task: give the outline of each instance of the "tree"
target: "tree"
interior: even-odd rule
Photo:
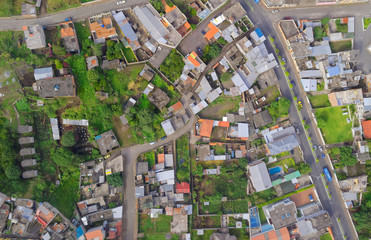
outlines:
[[[76,143],[75,136],[73,132],[71,131],[66,131],[68,132],[64,133],[61,139],[61,145],[65,147],[71,147],[75,145]]]
[[[304,162],[302,162],[300,163],[296,166],[296,168],[301,174],[306,174],[311,172],[311,168],[310,165]]]
[[[317,124],[318,128],[324,128],[326,126],[326,122],[322,117],[318,117],[317,120]]]
[[[314,36],[315,40],[319,41],[323,40],[322,39],[325,35],[325,34],[322,28],[318,26],[316,27],[315,27],[313,31],[314,31]]]
[[[340,150],[340,160],[339,158],[340,163],[342,163],[347,166],[354,166],[358,161],[356,157],[352,155],[352,148],[348,147],[342,147]]]
[[[324,17],[321,21],[321,25],[327,25],[329,23],[330,19],[329,17]]]
[[[56,69],[58,69],[58,70],[63,68],[63,65],[60,60],[56,59],[55,61]]]
[[[123,179],[121,173],[120,172],[118,173],[111,174],[106,176],[108,184],[112,186],[119,187],[123,185]]]
[[[277,101],[273,102],[268,108],[269,112],[274,120],[275,120],[280,117],[283,117],[288,115],[291,102],[287,99],[287,98],[283,97]]]
[[[6,175],[8,179],[15,180],[20,178],[21,172],[18,166],[14,165],[12,165],[5,168],[5,175]]]
[[[100,44],[92,44],[91,47],[94,55],[98,57],[102,56],[103,52],[102,54],[102,45]]]
[[[51,157],[56,164],[60,167],[67,167],[69,166],[74,162],[75,158],[74,154],[69,149],[61,147],[62,148],[54,149],[51,152]]]
[[[99,80],[100,76],[98,71],[94,69],[90,70],[89,70],[87,75],[88,79],[90,82],[94,82],[98,80]]]
[[[52,45],[52,49],[54,54],[57,55],[62,56],[67,54],[66,50],[62,47],[58,45]]]

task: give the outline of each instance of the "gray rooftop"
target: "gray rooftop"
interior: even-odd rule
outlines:
[[[259,192],[268,189],[272,187],[272,183],[270,179],[266,165],[264,162],[261,162],[257,164],[250,167],[249,172],[250,170],[251,179],[254,187],[257,192]]]
[[[114,18],[118,25],[120,29],[122,34],[123,34],[133,51],[138,50],[136,49],[140,48],[140,45],[138,41],[138,37],[136,35],[134,31],[123,12],[118,12],[118,13],[113,15]]]
[[[18,126],[18,133],[27,133],[32,132],[33,128],[32,126],[28,125],[24,125],[22,126]]]
[[[102,155],[106,155],[107,154],[114,149],[119,147],[119,144],[113,131],[111,130],[95,137],[95,139],[98,145],[100,151]]]
[[[35,154],[35,148],[22,148],[20,151],[20,155],[23,156],[31,155]]]
[[[26,171],[22,173],[22,176],[24,179],[36,177],[38,176],[38,171],[36,170],[28,170],[30,171]]]
[[[279,202],[272,205],[266,208],[266,209],[269,214],[267,217],[269,216],[272,223],[275,229],[279,229],[288,226],[297,222],[297,218],[296,217],[297,213],[297,209],[296,208],[295,203],[289,200],[286,200]]]
[[[48,67],[44,68],[34,69],[34,74],[35,80],[46,79],[46,78],[50,78],[54,77],[53,68],[51,67]]]
[[[21,163],[21,166],[24,167],[28,167],[36,165],[37,163],[36,159],[25,159],[27,160],[23,160]]]
[[[37,81],[36,83],[37,87],[37,91],[39,92],[39,96],[42,98],[64,97],[72,97],[76,96],[76,88],[74,78],[73,76],[61,76],[63,77],[58,77],[47,79],[42,79]]]
[[[267,145],[271,155],[275,155],[280,153],[283,152],[291,150],[296,147],[300,145],[299,144],[295,135],[291,134],[293,135],[288,135],[284,137],[278,139],[268,143]]]
[[[148,162],[138,162],[137,165],[137,173],[135,174],[139,175],[144,174],[148,172]]]
[[[258,113],[252,116],[254,117],[252,117],[254,124],[255,128],[259,128],[267,125],[273,122],[273,120],[268,110],[264,110],[264,111]]]
[[[18,143],[21,145],[25,144],[29,144],[34,143],[34,137],[21,137],[20,139],[19,137]]]
[[[24,26],[23,29],[25,37],[26,44],[28,48],[32,50],[35,49],[44,48],[46,45],[45,34],[43,29],[42,26],[38,25],[33,25],[35,26]]]

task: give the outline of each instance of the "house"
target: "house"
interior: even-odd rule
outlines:
[[[60,136],[58,123],[58,119],[56,118],[50,118],[50,121],[52,129],[53,140],[60,140]]]
[[[106,176],[109,169],[111,173],[116,173],[123,172],[124,168],[123,163],[124,165],[124,157],[121,155],[118,156],[110,160],[106,160],[105,162]]]
[[[99,66],[98,58],[96,56],[92,56],[87,58],[86,57],[87,69],[90,70],[98,66]]]
[[[283,129],[282,127],[269,131],[269,129],[262,131],[262,133],[267,144],[266,145],[268,149],[268,153],[271,155],[276,155],[282,152],[289,151],[300,145],[299,144],[296,135],[295,128],[293,126]]]
[[[20,139],[19,137],[18,143],[21,145],[27,144],[31,144],[34,143],[34,137],[21,137]]]
[[[34,69],[34,77],[36,81],[42,79],[51,78],[55,77],[54,76],[53,68],[51,67],[48,67],[44,68]]]
[[[203,171],[203,175],[218,175],[222,172],[220,172],[221,167],[220,166],[216,166],[218,167],[214,169],[204,169]]]
[[[317,80],[315,79],[306,79],[302,78],[301,80],[303,88],[304,88],[304,91],[308,92],[313,91],[317,91]]]
[[[103,133],[95,137],[96,142],[97,142],[100,153],[104,156],[108,154],[111,151],[119,147],[119,144],[115,135],[113,131],[111,130],[108,131]]]
[[[367,187],[367,180],[368,176],[366,175],[361,175],[363,176],[359,176],[352,178],[347,178],[349,179],[339,181],[339,186],[342,191],[346,192],[350,192],[361,193],[365,191]]]
[[[140,187],[135,187],[135,194],[136,198],[140,198],[145,196],[145,193],[144,186],[138,186]]]
[[[168,136],[174,133],[175,131],[173,125],[172,127],[171,119],[168,119],[166,120],[162,122],[161,121],[161,125],[165,132],[167,136]]]
[[[43,227],[44,228],[49,225],[50,222],[54,219],[57,214],[57,213],[53,207],[49,204],[50,203],[44,202],[39,207],[36,212],[36,216],[37,220]]]
[[[266,165],[264,162],[257,162],[253,165],[249,167],[250,176],[252,183],[254,187],[257,192],[263,191],[272,187],[272,183],[270,179]]]
[[[72,21],[67,21],[65,22],[59,24],[59,25],[61,29],[60,33],[63,41],[63,44],[67,52],[73,54],[79,54],[80,52],[79,45],[75,29],[74,24]]]
[[[104,43],[106,39],[111,38],[117,37],[117,34],[115,29],[112,24],[111,18],[109,16],[105,17],[101,16],[103,17],[98,18],[94,17],[89,18],[89,26],[92,36],[94,43],[99,44]]]
[[[85,234],[86,239],[89,240],[104,240],[106,236],[106,233],[103,226],[98,226],[100,227],[95,227],[88,230]]]
[[[22,172],[22,176],[24,179],[33,178],[38,176],[38,171],[36,170],[28,170],[30,171],[26,171]]]
[[[176,192],[179,193],[190,193],[190,184],[186,182],[180,182],[182,183],[177,183],[176,186]]]
[[[134,106],[136,102],[136,100],[132,98],[130,98],[127,102],[124,107],[124,113],[128,113],[130,110],[130,108]]]
[[[41,98],[67,97],[75,97],[76,95],[76,87],[75,83],[74,78],[73,76],[68,75],[66,76],[56,77],[48,79],[41,79],[36,82],[36,90]]]
[[[199,135],[203,137],[206,137],[210,138],[211,136],[212,131],[214,123],[214,120],[205,119],[201,119],[198,121],[199,125],[200,131]]]
[[[145,174],[148,172],[148,162],[138,162],[137,164],[136,175],[140,175]]]
[[[244,17],[248,15],[247,14],[246,12],[239,2],[236,3],[231,6],[231,7],[224,11],[223,10],[223,14],[226,18],[227,19],[233,23],[234,23],[238,21]]]
[[[102,64],[101,65],[102,70],[112,70],[116,69],[120,67],[120,60],[118,59],[115,59],[111,60],[103,60]]]
[[[26,43],[27,47],[28,48],[32,50],[36,49],[43,48],[46,46],[45,34],[43,29],[42,26],[38,25],[35,25],[31,26],[23,26],[23,29]]]
[[[27,17],[36,17],[36,7],[35,5],[23,2],[22,1],[21,10],[21,15]]]
[[[155,71],[150,68],[146,63],[142,70],[142,71],[138,74],[146,80],[149,81],[153,80],[152,79],[155,75]]]
[[[338,92],[335,92],[328,94],[328,97],[331,104],[331,106],[340,106],[354,104],[362,104],[363,106],[363,96],[362,89],[360,88],[356,89],[352,89]]]
[[[266,217],[269,223],[270,221],[274,227],[274,229],[278,229],[297,223],[297,209],[294,202],[293,202],[289,199],[285,199],[285,200],[275,203],[267,207],[266,206],[265,213]]]
[[[24,133],[28,133],[33,131],[33,127],[29,125],[22,125],[24,126],[19,126],[18,129],[18,133],[22,134]]]
[[[187,62],[186,62],[188,66],[192,69],[196,68],[197,69],[201,72],[205,69],[206,65],[203,62],[194,51],[192,52],[186,56]]]
[[[168,41],[165,38],[170,34],[169,30],[165,27],[161,21],[161,17],[157,12],[152,6],[151,4],[147,4],[144,6],[137,6],[133,8],[134,13],[138,18],[144,27],[148,32],[151,36],[154,39],[160,44],[167,44]]]
[[[366,121],[362,121],[362,125],[364,134],[364,137],[367,139],[371,139],[371,120],[364,120]]]
[[[20,151],[20,155],[22,156],[26,156],[35,154],[35,148],[22,148]]]
[[[125,15],[124,16],[123,12],[117,12],[119,13],[113,15],[114,18],[119,27],[121,33],[124,37],[124,39],[121,39],[125,46],[130,46],[133,51],[135,51],[141,47],[140,42],[139,44],[138,38],[134,31]]]
[[[178,102],[169,107],[168,110],[172,112],[175,112],[183,108],[183,106],[181,102],[179,100]]]
[[[254,115],[253,115],[252,119],[254,123],[255,128],[259,129],[260,128],[272,123],[273,121],[273,120],[268,110],[264,110],[264,111],[258,113]]]
[[[163,91],[159,88],[155,88],[157,89],[155,90],[151,93],[149,97],[149,101],[155,105],[159,110],[162,110],[170,101],[170,99],[168,95]]]
[[[207,41],[214,41],[218,39],[221,35],[220,31],[211,21],[204,30],[203,32],[205,37]]]
[[[173,182],[175,177],[174,172],[174,170],[167,170],[169,171],[164,171],[156,173],[156,178],[158,182],[164,182],[166,181],[169,185],[169,181],[172,182]]]
[[[165,167],[173,167],[174,161],[173,154],[166,154],[164,155],[165,161]]]
[[[25,159],[27,160],[23,160],[21,163],[21,167],[28,167],[36,165],[37,163],[36,159]]]
[[[255,235],[250,238],[252,240],[271,240],[275,239],[286,240],[291,240],[290,235],[288,230],[287,227],[285,227],[277,230],[273,230]]]

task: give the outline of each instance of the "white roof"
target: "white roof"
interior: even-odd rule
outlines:
[[[156,173],[156,174],[157,181],[161,181],[159,182],[170,180],[175,178],[174,171],[175,170],[167,170],[169,171],[165,171]]]
[[[260,163],[250,167],[250,169],[249,169],[253,185],[257,192],[259,192],[268,189],[272,187],[272,183],[270,179],[266,165],[264,162],[262,162]]]
[[[59,140],[60,138],[59,130],[58,126],[58,122],[57,118],[50,118],[51,128],[52,126],[52,131],[53,139],[55,140]]]
[[[122,208],[123,210],[122,206],[117,207],[112,209],[113,217],[115,219],[121,219],[122,217]]]
[[[364,98],[364,106],[371,106],[371,98]]]
[[[302,84],[304,89],[306,92],[313,91],[317,91],[317,80],[315,79],[301,79]]]
[[[161,123],[162,127],[164,130],[166,134],[166,135],[170,135],[174,133],[175,131],[171,123],[171,121],[172,120],[168,119],[162,122]]]
[[[34,74],[35,80],[38,80],[48,78],[52,78],[54,76],[52,67],[45,67],[47,68],[42,68],[36,69],[34,70]]]
[[[173,167],[173,154],[166,154],[164,155],[165,161],[165,167]]]
[[[245,138],[249,137],[248,124],[246,123],[238,123],[238,137],[240,138],[244,137]]]
[[[206,77],[203,77],[200,84],[202,88],[205,92],[206,94],[210,92],[211,90],[212,92],[212,88],[211,86],[207,80]]]
[[[156,47],[149,41],[148,41],[143,44],[153,53],[157,52],[156,51]]]
[[[248,90],[248,89],[247,85],[246,85],[241,77],[238,73],[234,73],[236,74],[232,77],[232,80],[234,84],[239,90],[240,92],[244,92]]]
[[[214,70],[211,74],[211,76],[213,80],[214,81],[218,80],[218,79],[217,75],[215,71]]]

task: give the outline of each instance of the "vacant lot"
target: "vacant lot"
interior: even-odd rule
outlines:
[[[308,96],[311,104],[313,108],[317,108],[330,107],[331,105],[328,98],[328,95],[324,94],[325,95],[310,95]]]
[[[123,48],[123,52],[127,61],[129,62],[127,63],[137,62],[136,56],[135,55],[131,48],[127,47],[125,48]]]
[[[150,234],[161,234],[161,233],[165,234],[170,232],[170,231],[172,216],[163,215],[159,215],[159,216],[160,217],[151,219],[149,215],[145,214],[140,214],[138,219],[139,221],[139,233],[144,233],[146,236]],[[153,238],[148,238],[151,239]],[[157,238],[160,239],[162,238]]]
[[[64,10],[70,8],[76,7],[81,5],[81,1],[79,0],[48,0],[47,5],[47,9],[48,13],[52,13]]]
[[[333,107],[316,109],[316,113],[315,114],[317,118],[322,118],[325,122],[325,126],[321,130],[326,143],[329,144],[352,141],[353,137],[351,131],[352,123],[347,123],[346,119],[350,116],[348,115],[342,115],[342,108],[346,108],[346,106],[339,107]]]
[[[341,40],[339,41],[331,41],[330,44],[331,51],[334,53],[345,51],[348,51],[352,49],[352,40]]]
[[[18,0],[0,0],[0,6],[1,4],[0,13],[0,17],[8,17],[16,15],[21,15],[21,3],[24,1]]]
[[[205,109],[199,114],[201,118],[205,118],[212,119],[221,120],[222,117],[226,115],[226,113],[236,113],[239,107],[239,103],[241,100],[239,96],[238,97],[234,97],[223,95],[222,95],[212,103]]]

